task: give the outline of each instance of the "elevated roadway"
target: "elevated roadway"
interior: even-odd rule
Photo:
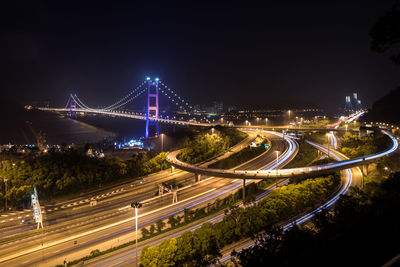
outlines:
[[[185,163],[176,158],[180,151],[176,151],[172,152],[167,155],[167,161],[175,167],[189,172],[218,177],[244,179],[273,179],[280,178],[303,177],[312,177],[324,175],[334,172],[354,167],[368,164],[379,160],[381,157],[389,155],[397,150],[398,146],[398,140],[385,131],[381,132],[388,136],[392,142],[392,144],[390,148],[382,152],[362,157],[351,159],[342,160],[338,162],[322,165],[308,167],[274,170],[227,170],[206,168]],[[312,145],[318,145],[312,142],[306,141]],[[272,134],[277,134],[279,133],[263,131]]]

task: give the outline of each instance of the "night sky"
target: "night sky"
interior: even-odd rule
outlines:
[[[314,106],[333,111],[344,106],[345,96],[358,91],[361,100],[370,106],[374,101],[399,85],[399,68],[393,65],[386,55],[375,54],[370,49],[369,31],[374,22],[391,7],[392,1],[377,0],[373,1],[275,1],[265,6],[246,7],[230,2],[196,5],[188,3],[174,7],[164,4],[135,4],[131,1],[88,2],[56,1],[9,1],[15,4],[0,7],[1,46],[0,79],[1,93],[12,102],[27,103],[49,101],[52,106],[64,106],[69,93],[76,93],[88,104],[93,106],[111,104],[128,93],[130,89],[143,81],[146,75],[160,78],[192,103],[205,104],[215,100],[224,102],[225,106],[252,107],[257,109],[275,107],[301,107]]]

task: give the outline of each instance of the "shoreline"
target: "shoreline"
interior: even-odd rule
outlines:
[[[87,123],[79,120],[77,119],[70,119],[66,117],[62,116],[60,116],[64,119],[69,120],[82,126],[93,130],[97,133],[100,134],[105,135],[111,137],[117,137],[118,135],[118,134],[111,131],[108,131],[104,129]]]

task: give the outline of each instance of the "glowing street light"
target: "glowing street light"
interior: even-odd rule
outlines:
[[[213,134],[214,134],[215,129],[213,127],[211,130],[212,135]]]
[[[146,77],[146,80],[149,81],[150,81],[150,77]]]
[[[289,123],[290,125],[291,115],[291,110],[288,110],[289,118]]]
[[[136,234],[135,251],[136,255],[136,266],[138,266],[138,256],[137,251],[138,235],[138,209],[142,207],[142,204],[136,201],[134,202],[132,202],[131,205],[132,208],[135,208],[135,216],[136,226],[135,230]]]
[[[267,127],[268,118],[265,118],[265,123]]]

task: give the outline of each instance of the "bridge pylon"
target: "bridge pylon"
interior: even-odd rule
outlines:
[[[150,126],[155,126],[156,130],[155,129],[157,137],[159,134],[159,126],[158,122],[154,121],[151,121],[150,118],[153,118],[158,119],[159,117],[159,101],[158,97],[159,89],[159,80],[157,77],[154,81],[149,78],[147,78],[148,95],[147,98],[147,106],[146,123],[145,138],[149,138],[149,130]]]
[[[72,118],[74,113],[75,120],[77,118],[76,107],[77,107],[76,102],[74,98],[74,96],[73,98],[71,94],[70,96],[70,98],[69,105],[70,103],[69,117]]]

